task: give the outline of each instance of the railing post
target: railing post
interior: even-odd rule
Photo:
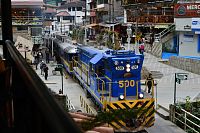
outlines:
[[[184,113],[184,131],[186,131],[187,125],[186,127],[187,123],[187,117],[186,119],[187,115],[185,111]]]
[[[169,106],[170,111],[169,118],[169,120],[174,123],[175,123],[175,105],[171,104]]]

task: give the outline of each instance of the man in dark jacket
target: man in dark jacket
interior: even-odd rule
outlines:
[[[48,67],[47,65],[44,69],[45,79],[46,80],[47,80],[48,74]]]
[[[146,84],[148,88],[148,93],[151,93],[151,90],[154,84],[154,80],[151,73],[150,73],[146,80]]]

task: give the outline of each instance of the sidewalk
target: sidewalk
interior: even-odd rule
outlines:
[[[143,66],[147,68],[147,70],[153,73],[153,77],[158,77],[154,79],[158,82],[157,83],[157,103],[168,109],[169,109],[169,104],[173,104],[174,100],[174,91],[175,77],[175,73],[188,73],[188,80],[183,80],[182,79],[181,84],[176,83],[176,101],[179,102],[185,102],[186,95],[187,97],[188,95],[191,99],[191,101],[193,100],[195,101],[197,97],[200,97],[200,75],[199,75],[170,66],[160,62],[162,60],[150,54],[145,52],[144,55],[144,59]],[[130,49],[132,50],[134,49],[134,45],[132,44],[130,44]],[[125,44],[126,49],[128,45],[129,44]],[[156,89],[154,92],[156,93]],[[154,94],[155,95],[156,97],[156,94]]]
[[[85,112],[84,108],[82,106],[81,108],[80,95],[81,95],[87,103],[88,105],[93,106],[93,105],[89,99],[85,98],[85,93],[83,89],[82,89],[78,83],[77,83],[67,75],[65,76],[64,74],[63,79],[63,94],[68,96],[69,99],[73,105],[76,110],[80,110],[79,109]],[[48,77],[46,81],[45,78],[42,74],[41,76],[41,71],[38,63],[38,68],[40,69],[35,70],[35,66],[34,64],[33,68],[36,72],[38,75],[43,81],[47,86],[49,88],[53,91],[58,94],[60,89],[62,89],[62,78],[60,72],[56,71],[56,75],[53,75],[52,70],[54,70],[56,63],[52,61],[48,64],[47,65],[49,69],[48,72]],[[68,77],[67,79],[65,78],[66,76]]]
[[[177,93],[176,98],[177,96],[177,101],[185,101],[183,100],[187,97],[185,96],[190,96],[191,100],[195,99],[199,94],[200,96],[200,75],[195,74],[190,72],[179,69],[173,67],[159,62],[160,59],[148,53],[145,53],[144,57],[144,61],[143,66],[147,68],[148,70],[153,72],[156,73],[160,73],[164,75],[160,78],[155,79],[157,82],[158,83],[157,88],[157,94],[158,104],[159,104],[167,108],[169,108],[169,104],[173,104],[174,98],[174,91],[175,77],[175,73],[188,73],[188,80],[183,80],[182,79],[181,84],[176,83],[177,92],[176,90]]]

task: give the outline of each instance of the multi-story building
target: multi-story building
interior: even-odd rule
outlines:
[[[16,31],[24,30],[25,31],[31,31],[30,29],[33,27],[42,27],[43,23],[42,12],[43,0],[37,0],[33,1],[27,0],[24,1],[20,0],[13,0],[12,3],[12,18],[13,30]]]
[[[44,3],[49,5],[58,6],[64,1],[62,0],[44,0]]]
[[[55,25],[57,25],[57,27],[56,29],[63,32],[64,31],[68,31],[72,29],[70,27],[74,26],[78,26],[83,25],[83,21],[85,17],[85,12],[82,10],[85,9],[85,2],[83,1],[74,1],[72,2],[68,2],[62,5],[57,8],[57,14],[55,15],[55,19],[57,19],[57,22],[55,22]]]
[[[123,18],[123,9],[121,6],[121,1],[119,0],[88,0],[88,2],[90,9],[89,8],[90,12],[89,23],[87,27],[89,30],[89,36],[92,38],[94,38],[95,34],[101,31],[98,29],[107,28],[113,31],[114,30],[118,29],[116,28],[119,23],[119,18]]]
[[[190,2],[181,0],[176,3],[174,8],[175,22],[177,35],[177,39],[179,47],[179,55],[182,56],[200,56],[200,5],[199,0],[189,1]]]
[[[173,4],[173,0],[165,0],[161,1],[149,0],[122,0],[122,5],[124,8],[124,23],[133,23],[133,26],[145,27],[156,28],[158,32],[168,27],[169,25],[174,23],[174,13]],[[159,30],[160,28],[161,30]]]

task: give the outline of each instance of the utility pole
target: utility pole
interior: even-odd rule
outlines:
[[[112,23],[114,23],[114,15],[115,17],[114,12],[114,0],[112,0]]]
[[[111,18],[111,3],[112,5],[111,0],[109,0],[109,22],[110,24],[112,19]]]
[[[137,6],[135,13],[136,20],[135,31],[135,53],[138,54],[139,54],[138,41],[138,32],[137,34],[138,30],[138,8]]]
[[[84,23],[85,27],[84,31],[85,29],[85,40],[84,38],[85,42],[85,45],[87,45],[87,30],[86,26],[87,22],[86,24],[87,18],[87,0],[86,0],[85,5],[85,22]]]

